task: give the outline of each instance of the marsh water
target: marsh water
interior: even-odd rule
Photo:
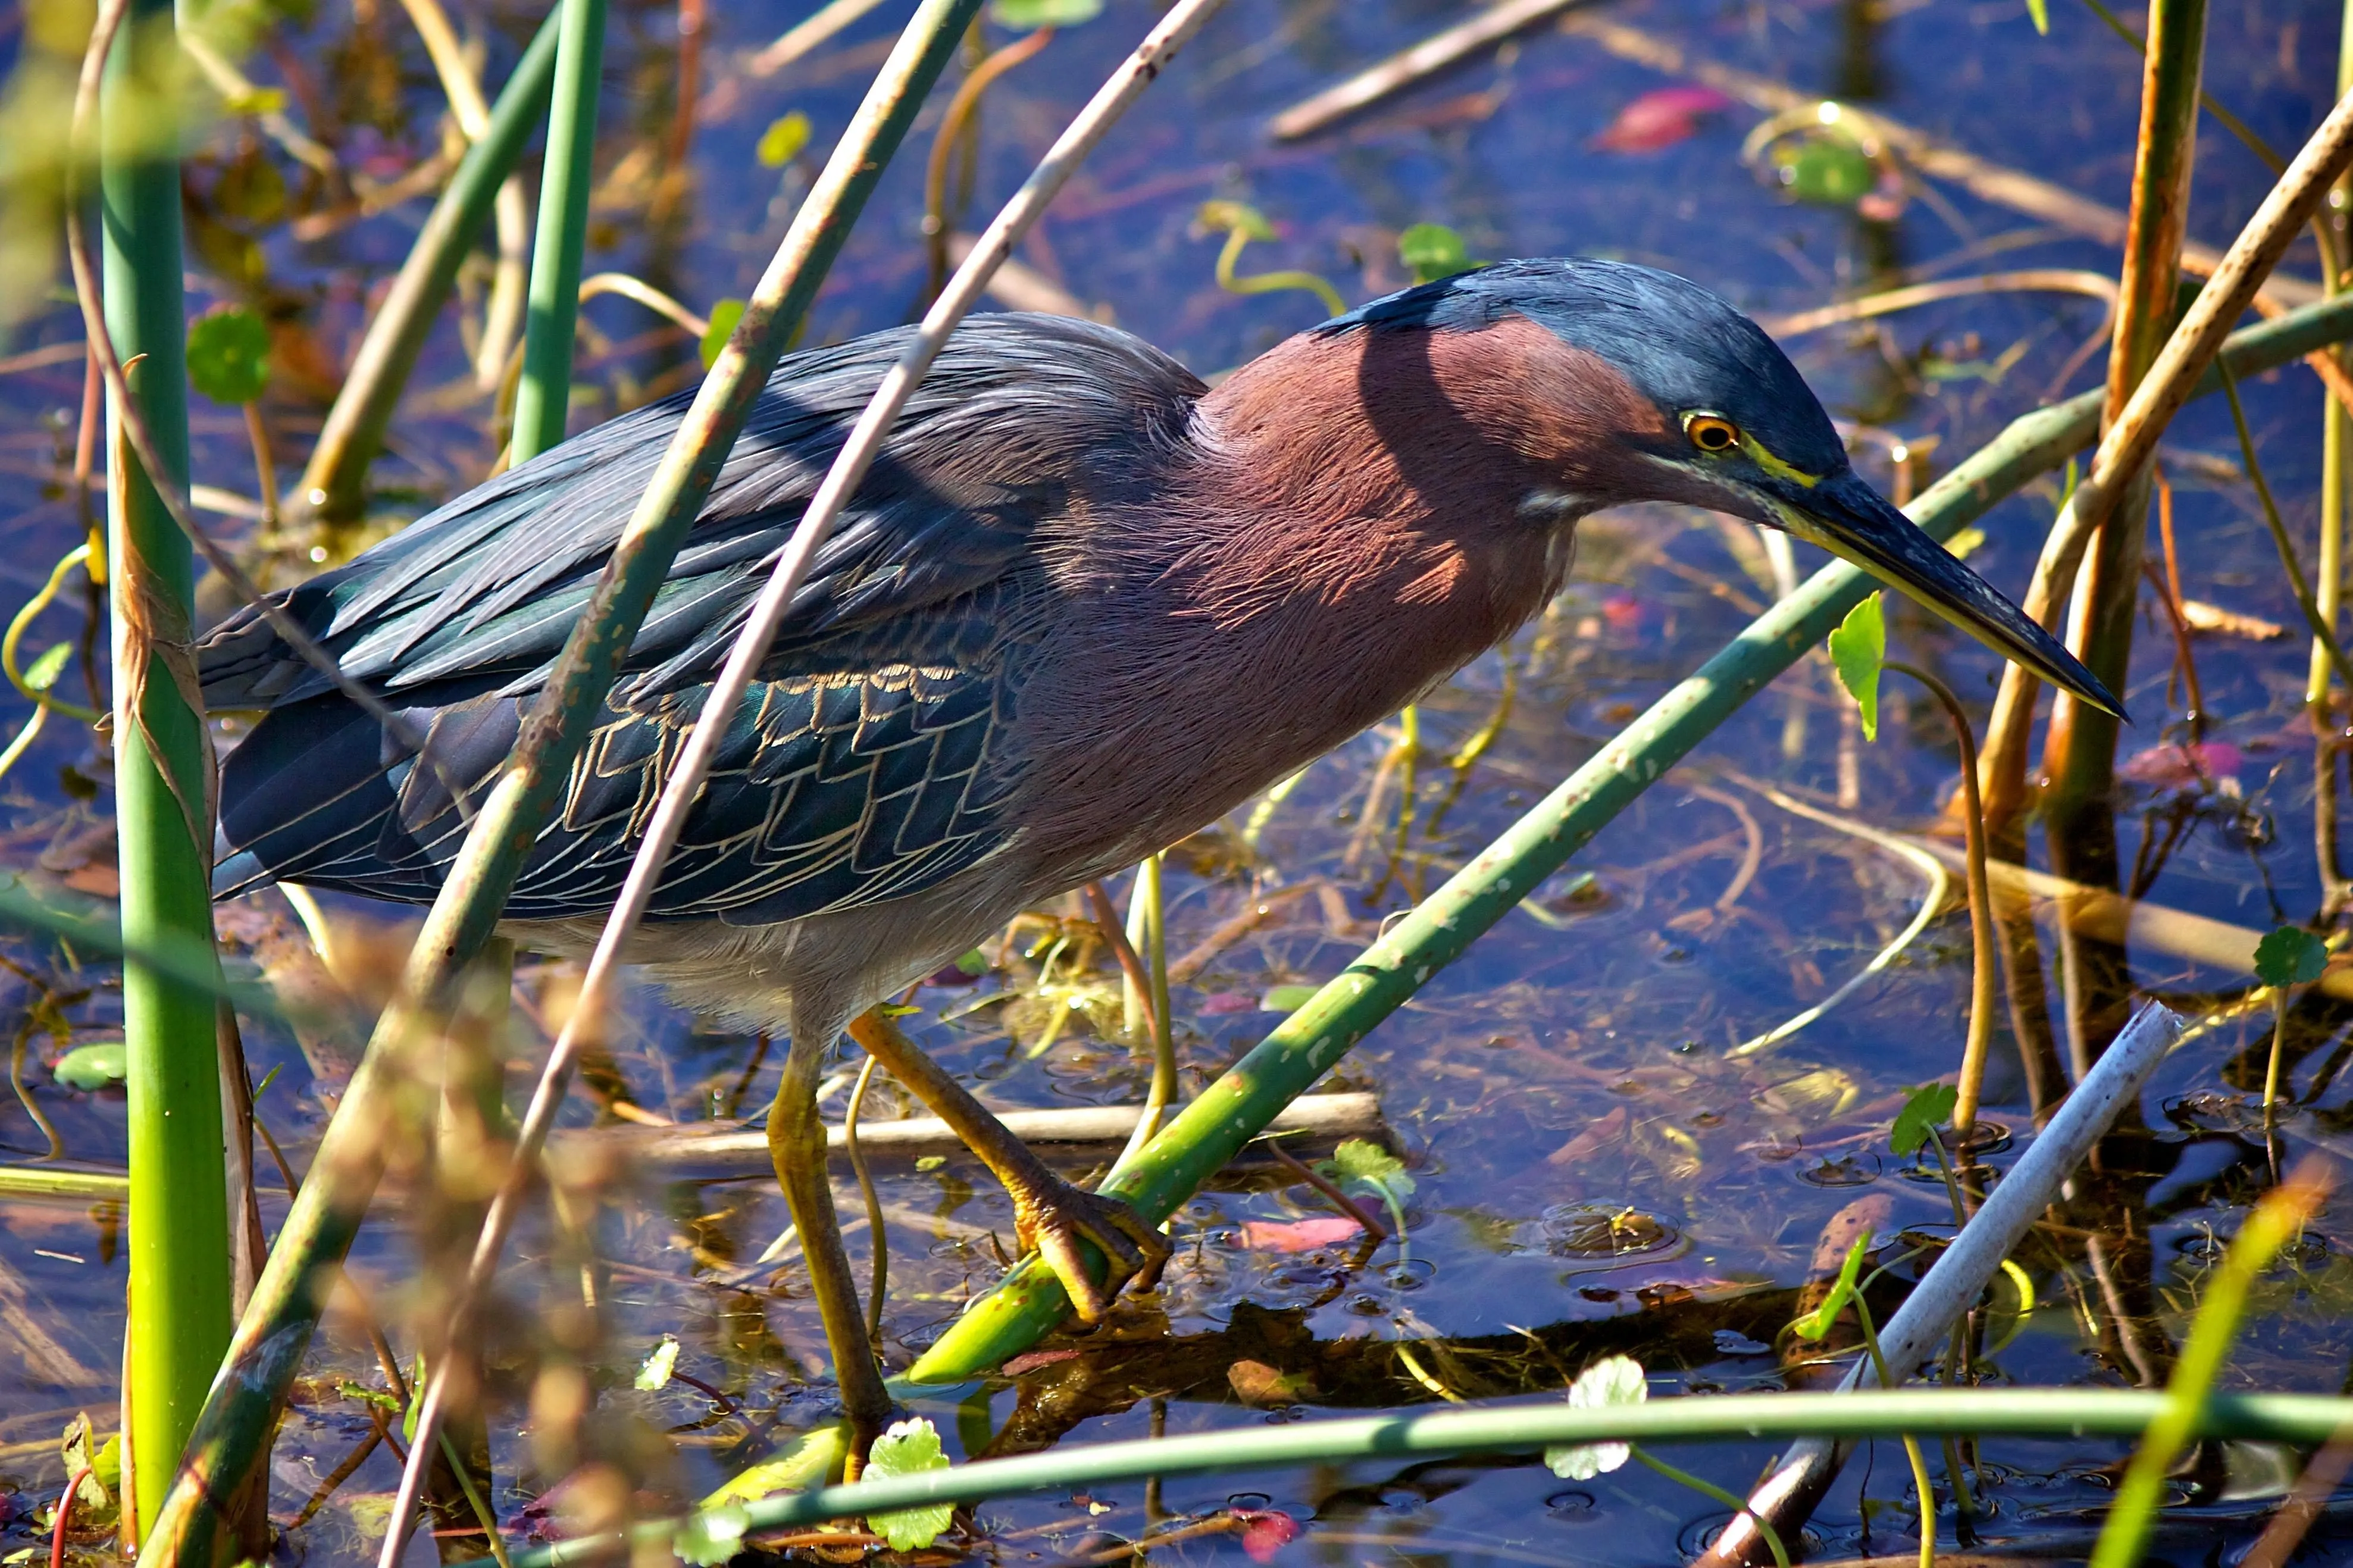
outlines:
[[[1933,707],[1893,679],[1874,744],[1818,658],[1782,677],[1350,1055],[1326,1087],[1370,1091],[1411,1179],[1405,1238],[1369,1247],[1279,1165],[1246,1163],[1182,1210],[1163,1289],[993,1377],[919,1405],[959,1457],[1558,1389],[1601,1353],[1639,1357],[1657,1398],[1799,1382],[1781,1331],[1836,1223],[1935,1236],[1952,1217],[1934,1168],[1892,1153],[1886,1128],[1908,1089],[1957,1068],[1970,979],[1967,915],[1947,910],[1881,973],[1768,1051],[1733,1050],[1834,994],[1910,922],[1930,889],[1917,864],[1847,827],[1927,828],[1957,775],[1953,739]],[[1936,183],[1809,203],[1741,148],[1763,114],[1746,101],[1644,98],[1688,83],[1548,23],[1304,140],[1276,141],[1272,114],[1466,13],[1437,0],[1234,0],[1080,174],[1019,256],[1037,276],[1206,374],[1238,364],[1322,316],[1311,294],[1221,290],[1204,202],[1247,202],[1273,224],[1240,268],[1305,268],[1360,300],[1408,283],[1397,237],[1421,222],[1451,226],[1472,257],[1602,254],[1683,271],[1768,317],[1897,283],[2032,268],[2115,272],[2115,247]],[[1394,720],[1169,856],[1169,952],[1190,954],[1173,1006],[1188,1095],[1774,597],[1756,535],[1704,514],[1650,509],[1590,522],[1573,584],[1543,618],[1421,703],[1410,762]],[[590,1303],[591,1435],[657,1510],[692,1500],[826,1413],[824,1342],[774,1183],[750,1169],[729,1180],[619,1182],[575,1232],[530,1224],[505,1273],[489,1361],[492,1501],[511,1542],[553,1538],[566,1516],[531,1412],[544,1323]],[[2035,1294],[1989,1307],[1974,1375],[1989,1384],[2137,1386],[2161,1376],[2217,1255],[2275,1168],[2348,1138],[2347,1013],[2316,995],[2295,1009],[2277,1150],[2256,1112],[2271,1015],[2235,1005],[2251,979],[2135,943],[2130,984],[2212,1020],[2170,1058],[2060,1217],[2019,1254]],[[1725,1510],[1638,1468],[1572,1484],[1525,1454],[1458,1462],[1367,1462],[1103,1489],[982,1506],[927,1561],[1117,1562],[1146,1531],[1210,1522],[1160,1560],[1633,1564],[1681,1561],[1722,1526]],[[908,7],[893,0],[771,76],[749,64],[807,5],[615,4],[587,270],[632,273],[701,312],[749,289]],[[2055,0],[2046,37],[2020,0],[1612,5],[1607,20],[1808,95],[1833,95],[2121,209],[2140,97],[2137,56],[2076,0]],[[2170,628],[2144,597],[2116,805],[2121,862],[2150,902],[2262,931],[2323,906],[2302,636],[2199,635],[2205,727],[2190,764]],[[253,121],[227,120],[197,139],[188,178],[190,310],[254,305],[277,333],[265,416],[290,483],[370,306],[408,247],[427,203],[337,216]],[[2009,291],[1785,338],[1876,484],[1905,495],[2037,405],[2098,384],[2103,303],[2075,293]],[[5,1201],[0,1219],[0,1552],[32,1545],[64,1474],[55,1438],[78,1409],[111,1430],[123,1313],[122,1215],[104,1203]],[[1117,971],[1056,907],[913,997],[915,1037],[1000,1109],[1135,1103],[1149,1061],[1123,1031]],[[383,0],[332,0],[275,16],[244,68],[348,165],[388,182],[441,147],[444,97],[404,12]],[[104,1168],[124,1157],[121,1096],[52,1079],[67,1049],[121,1036],[115,972],[54,940],[15,938],[4,953],[20,1100],[0,1099],[0,1150],[14,1163],[48,1152]],[[331,1314],[279,1439],[269,1484],[282,1563],[357,1563],[373,1554],[397,1467],[383,1444],[293,1525],[371,1425],[378,1359],[349,1314]],[[903,1368],[1000,1274],[1011,1211],[984,1171],[962,1155],[876,1160],[892,1260],[883,1348]],[[498,443],[457,316],[480,312],[477,277],[427,345],[357,529],[279,543],[278,580],[396,525],[485,475]],[[2276,626],[2299,620],[2221,402],[2186,412],[2164,448],[2183,596]],[[776,1055],[638,994],[622,1043],[585,1075],[565,1119],[578,1130],[759,1113]],[[60,355],[0,376],[1,608],[28,600],[82,530],[70,479],[82,363]],[[2353,1236],[2339,1202],[2263,1282],[2228,1384],[2335,1392],[2353,1358]],[[1118,0],[990,89],[970,167],[949,171],[976,229],[1157,11]],[[2296,146],[2331,99],[2338,16],[2314,0],[2214,6],[2206,89],[2277,149]],[[109,765],[85,728],[56,722],[0,782],[8,870],[111,896]],[[2125,1446],[2094,1440],[1986,1443],[1973,1531],[1988,1550],[2065,1561],[2087,1549]],[[925,287],[922,173],[933,109],[833,270],[807,341],[835,341],[909,319]],[[586,306],[573,429],[694,382],[695,340],[626,297]],[[363,1036],[246,1019],[260,1118],[299,1170]],[[2230,1562],[2274,1505],[2293,1458],[2245,1446],[2183,1479],[2158,1557]],[[2319,384],[2295,366],[2244,388],[2262,465],[2308,561],[2322,461]],[[1898,1447],[1860,1454],[1810,1529],[1816,1557],[1910,1552],[1918,1505]],[[2190,236],[2224,246],[2269,185],[2263,163],[2209,119],[2200,139]],[[419,1244],[389,1198],[363,1234],[353,1274],[406,1353]],[[2060,494],[2052,475],[1988,515],[1975,564],[2019,594]],[[1999,668],[1976,644],[1899,609],[1894,648],[1945,676],[1982,722]],[[273,975],[301,968],[294,913],[268,891],[223,910],[231,952]],[[254,459],[239,414],[195,400],[197,481],[251,497]],[[2032,1134],[2029,1079],[2005,1014],[1987,1098],[1997,1167]],[[566,977],[526,956],[508,1054],[511,1099],[529,1081]],[[396,947],[402,910],[329,900],[358,984]],[[462,0],[452,11],[501,79],[538,14]],[[1738,1490],[1771,1454],[1756,1443],[1672,1450],[1674,1461]],[[33,310],[10,354],[79,338],[63,304]],[[26,652],[81,636],[76,576]],[[700,20],[691,115],[678,111],[681,15]],[[666,1335],[689,1382],[634,1386]],[[1240,684],[1234,703],[1314,704],[1316,691]],[[2100,1041],[2073,1037],[2062,1007],[2055,1050],[2071,1072]],[[1113,1148],[1057,1151],[1067,1174],[1099,1172]],[[20,58],[39,42],[19,17],[0,26]],[[263,1220],[285,1211],[265,1155]],[[911,1113],[885,1084],[867,1118]]]

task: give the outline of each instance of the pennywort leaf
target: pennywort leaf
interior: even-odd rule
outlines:
[[[893,1424],[872,1446],[863,1475],[869,1478],[902,1477],[950,1468],[934,1426],[927,1420],[919,1417]],[[870,1515],[868,1523],[897,1551],[905,1552],[929,1547],[948,1527],[953,1518],[953,1505],[938,1504]]]
[[[1640,1405],[1647,1401],[1647,1379],[1641,1363],[1623,1355],[1612,1355],[1595,1363],[1575,1379],[1567,1397],[1572,1408],[1604,1408]],[[1630,1457],[1631,1446],[1621,1442],[1553,1447],[1546,1449],[1545,1461],[1556,1476],[1584,1481],[1621,1468]]]
[[[1868,741],[1875,741],[1878,720],[1878,685],[1885,652],[1885,627],[1880,595],[1874,592],[1855,607],[1828,639],[1828,648],[1841,681],[1858,705],[1863,734]]]

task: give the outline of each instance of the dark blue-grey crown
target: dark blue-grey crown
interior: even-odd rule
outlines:
[[[1764,331],[1717,294],[1681,276],[1634,264],[1587,258],[1533,258],[1502,262],[1391,294],[1334,319],[1314,330],[1324,336],[1357,330],[1480,331],[1514,314],[1535,321],[1565,342],[1609,361],[1670,416],[1696,408],[1720,413],[1753,434],[1785,462],[1822,474],[1844,466],[1843,446],[1820,405],[1788,357]]]

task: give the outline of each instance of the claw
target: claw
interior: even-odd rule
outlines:
[[[1036,1250],[1061,1283],[1082,1321],[1098,1321],[1109,1310],[1124,1281],[1148,1289],[1157,1282],[1172,1252],[1167,1241],[1128,1205],[1054,1180],[1015,1194],[1017,1237],[1025,1251]],[[1098,1285],[1089,1271],[1082,1242],[1091,1242],[1103,1252],[1109,1265],[1105,1280]]]

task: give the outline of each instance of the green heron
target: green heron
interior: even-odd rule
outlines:
[[[881,1396],[832,1215],[814,1091],[823,1057],[852,1020],[1037,902],[1117,870],[1194,831],[1415,698],[1522,626],[1563,586],[1578,519],[1622,501],[1686,502],[1783,530],[1839,553],[2068,692],[2113,711],[2115,698],[2059,644],[1857,477],[1825,412],[1773,341],[1715,294],[1673,275],[1621,263],[1548,259],[1504,263],[1394,294],[1284,342],[1213,389],[1143,341],[1090,322],[1014,313],[972,319],[952,339],[821,553],[745,701],[630,952],[676,999],[706,1015],[791,1036],[769,1136],[807,1253],[846,1403],[870,1420]],[[247,608],[201,643],[203,693],[213,709],[267,710],[224,766],[218,893],[278,879],[411,903],[433,898],[464,830],[448,787],[488,787],[687,404],[679,396],[601,426],[453,500],[361,556],[280,595],[314,637],[414,727],[429,766],[324,681]],[[661,591],[508,906],[507,931],[530,949],[579,954],[594,942],[669,770],[748,608],[846,432],[906,338],[899,330],[791,356],[779,365]],[[1166,1244],[1131,1210],[1059,1181],[951,1078],[889,1031],[856,1035],[959,1132],[1010,1190],[1023,1245],[1041,1249],[1083,1318],[1099,1317],[1123,1279],[1155,1273]],[[1082,1237],[1111,1259],[1107,1285],[1090,1278]]]

